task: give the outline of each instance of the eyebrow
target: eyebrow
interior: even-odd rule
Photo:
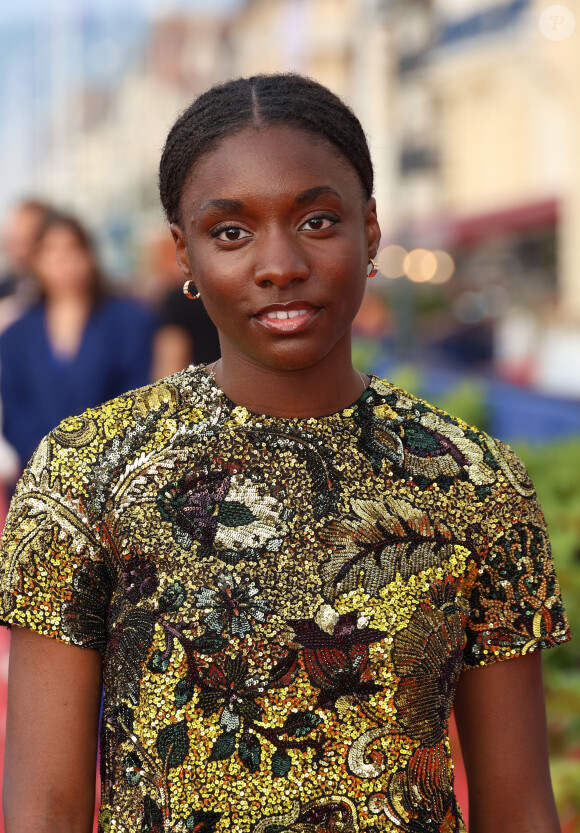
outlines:
[[[298,194],[295,198],[295,202],[299,204],[306,203],[314,200],[319,196],[326,194],[332,194],[340,198],[340,193],[330,186],[322,185],[324,186],[318,186],[307,189]]]
[[[244,204],[241,200],[223,198],[221,199],[214,199],[206,201],[201,205],[200,212],[203,213],[210,208],[214,208],[220,211],[227,212],[238,212],[244,209]]]
[[[209,209],[217,209],[218,211],[235,213],[243,210],[245,206],[244,202],[236,199],[222,198],[208,200],[201,205],[200,213],[204,213]],[[300,192],[295,198],[295,202],[299,204],[307,203],[324,194],[332,194],[340,198],[340,193],[330,186],[323,185],[313,187]]]

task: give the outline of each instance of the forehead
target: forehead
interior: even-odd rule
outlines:
[[[203,155],[190,172],[183,190],[180,206],[182,211],[200,206],[207,199],[223,197],[243,197],[244,193],[261,193],[271,196],[298,193],[313,186],[325,184],[331,185],[344,194],[345,198],[361,197],[361,185],[356,170],[334,145],[323,137],[293,126],[282,125],[263,127],[248,127],[221,140],[219,144]]]
[[[82,242],[79,236],[72,227],[65,224],[56,224],[46,229],[39,242],[39,247],[58,245],[69,245],[82,246]]]
[[[6,234],[14,236],[35,234],[42,218],[39,212],[31,207],[25,206],[16,208],[6,219],[5,224]]]

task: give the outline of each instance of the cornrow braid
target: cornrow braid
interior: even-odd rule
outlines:
[[[281,73],[236,79],[213,87],[198,97],[179,117],[169,132],[162,154],[159,171],[159,185],[161,201],[169,222],[180,222],[179,206],[184,185],[191,170],[204,154],[214,148],[221,139],[240,131],[249,126],[257,127],[282,124],[294,125],[313,134],[322,136],[333,145],[357,172],[366,200],[372,195],[374,178],[371,158],[365,135],[360,122],[350,108],[337,96],[328,89],[312,79],[293,73]]]

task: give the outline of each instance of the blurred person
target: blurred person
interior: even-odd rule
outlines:
[[[356,365],[361,365],[371,368],[386,357],[392,345],[392,317],[391,312],[385,299],[376,290],[369,287],[366,291],[359,310],[353,322],[352,328],[353,340],[353,360]]]
[[[31,272],[31,258],[36,238],[43,221],[52,208],[48,203],[34,199],[26,199],[14,206],[5,219],[2,231],[2,248],[5,266],[0,275],[0,333],[4,331],[33,300],[37,291]]]
[[[5,218],[1,236],[4,268],[0,275],[0,334],[6,330],[26,309],[33,301],[38,292],[36,285],[31,273],[31,258],[38,231],[45,217],[53,209],[48,203],[35,199],[24,199],[14,206]],[[21,466],[18,455],[2,434],[0,434],[0,489],[11,488],[19,475]],[[0,524],[5,516],[3,509],[4,501],[1,495],[0,500]]]
[[[154,258],[157,272],[166,288],[159,305],[158,314],[159,325],[154,342],[153,379],[159,379],[165,377],[192,364],[207,364],[220,358],[220,350],[218,332],[207,312],[200,298],[196,304],[191,304],[184,295],[182,289],[182,275],[175,257],[175,248],[170,236],[158,241]]]
[[[0,393],[2,402],[4,435],[17,452],[22,465],[28,460],[41,438],[64,417],[78,413],[149,381],[151,369],[154,320],[151,313],[133,300],[112,295],[106,290],[91,238],[81,222],[73,216],[53,211],[46,215],[38,231],[30,259],[30,267],[38,286],[41,298],[0,337]]]
[[[353,322],[353,336],[362,338],[375,339],[380,341],[390,337],[392,330],[392,314],[384,298],[377,291],[367,290],[364,296],[359,310]]]

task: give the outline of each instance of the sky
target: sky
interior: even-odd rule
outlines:
[[[117,0],[18,0],[18,2],[0,2],[0,27],[27,22],[40,16],[47,18],[64,11],[68,12],[77,11],[99,15],[109,15],[120,16],[133,12],[138,14],[151,15],[161,14],[174,9],[184,9],[220,12],[239,5],[240,0],[125,0],[121,3]]]

